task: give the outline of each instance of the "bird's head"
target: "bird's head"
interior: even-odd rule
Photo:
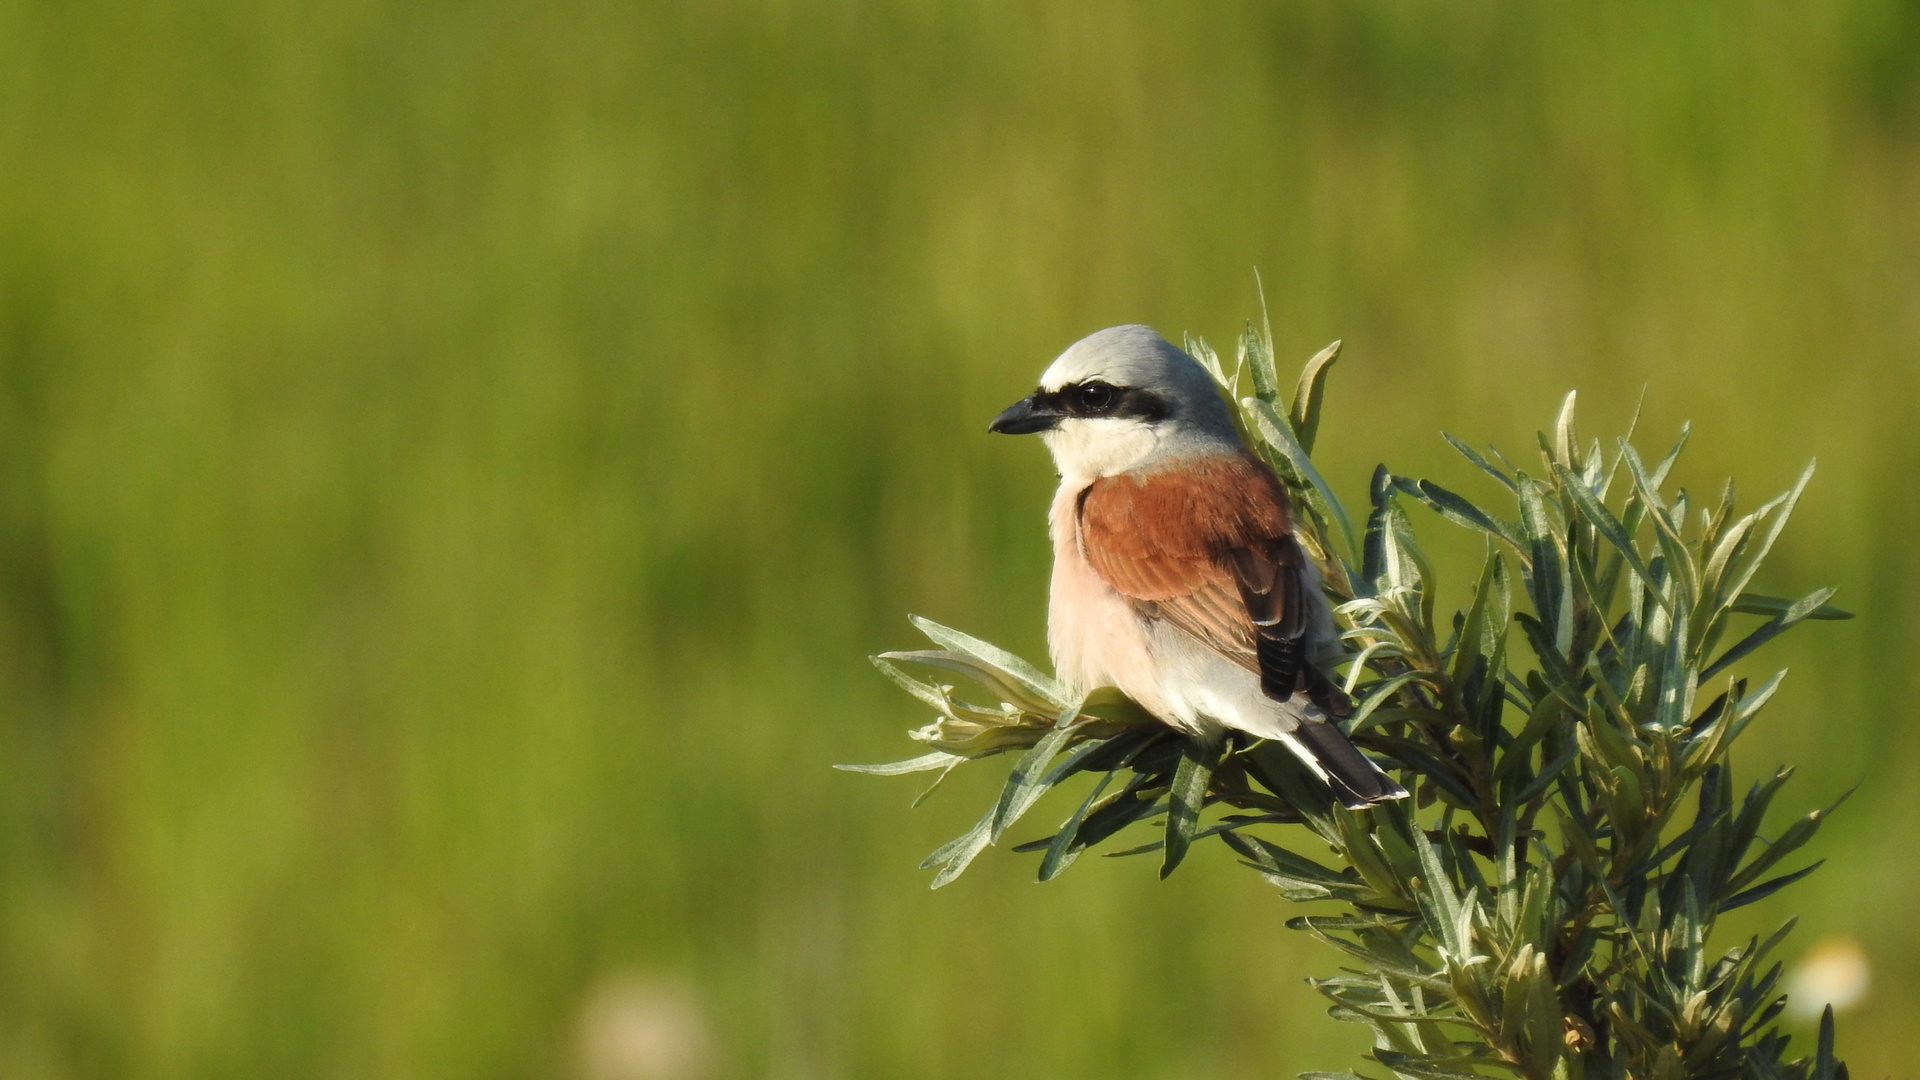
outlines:
[[[1087,479],[1127,472],[1188,456],[1235,451],[1241,446],[1231,418],[1211,376],[1198,362],[1145,325],[1123,325],[1099,331],[1069,346],[1044,373],[1035,392],[1006,408],[990,425],[991,432],[1014,434],[1040,433],[1064,478]]]

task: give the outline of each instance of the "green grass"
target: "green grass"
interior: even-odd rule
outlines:
[[[897,757],[901,729],[926,720],[867,667],[864,654],[911,643],[910,609],[1041,656],[1049,470],[1038,446],[985,436],[985,422],[1074,337],[1125,320],[1228,340],[1258,307],[1251,268],[1263,271],[1283,368],[1345,338],[1318,454],[1351,500],[1375,461],[1472,488],[1438,429],[1517,450],[1570,386],[1593,430],[1618,428],[1646,383],[1648,433],[1696,422],[1682,482],[1701,492],[1732,471],[1770,493],[1816,453],[1822,469],[1761,586],[1832,581],[1860,619],[1789,638],[1778,659],[1796,668],[1740,765],[1801,764],[1805,800],[1866,781],[1823,839],[1829,868],[1753,915],[1858,934],[1876,962],[1874,999],[1841,1025],[1859,1074],[1883,1075],[1920,1055],[1916,921],[1914,672],[1920,327],[1920,16],[1901,4],[1616,6],[1596,14],[1516,5],[999,4],[55,5],[0,5],[0,1071],[13,1077],[534,1076],[565,1074],[581,997],[597,979],[632,968],[690,982],[714,1028],[726,1077],[1271,1077],[1351,1058],[1352,1040],[1300,982],[1322,959],[1280,929],[1286,907],[1212,846],[1169,883],[1123,859],[1032,888],[1032,860],[993,852],[938,894],[912,866],[986,797],[977,790],[905,814],[910,787],[831,773],[830,762]],[[1101,947],[1118,933],[1156,943],[1123,956]]]

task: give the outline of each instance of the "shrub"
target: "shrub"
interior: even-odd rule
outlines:
[[[937,648],[875,657],[879,669],[938,715],[912,735],[928,753],[861,772],[946,774],[961,764],[1007,754],[1013,763],[999,797],[971,829],[927,857],[935,888],[952,880],[1056,786],[1086,784],[1071,813],[1052,834],[1013,848],[1038,854],[1041,881],[1137,824],[1157,830],[1152,840],[1107,854],[1160,853],[1162,877],[1178,867],[1195,840],[1216,836],[1290,899],[1340,905],[1287,923],[1338,952],[1346,967],[1312,984],[1332,1002],[1331,1016],[1372,1028],[1374,1061],[1404,1078],[1838,1078],[1847,1071],[1834,1057],[1831,1010],[1822,1019],[1814,1055],[1788,1061],[1775,949],[1793,925],[1724,949],[1709,945],[1717,917],[1799,881],[1819,865],[1788,867],[1833,807],[1797,816],[1767,839],[1762,822],[1791,772],[1783,768],[1738,790],[1728,751],[1776,691],[1784,672],[1757,683],[1726,675],[1732,665],[1801,621],[1849,617],[1829,604],[1830,588],[1792,600],[1748,591],[1813,471],[1810,463],[1789,491],[1742,515],[1731,486],[1701,506],[1666,483],[1687,433],[1651,465],[1626,437],[1610,452],[1576,439],[1573,393],[1539,443],[1537,473],[1447,436],[1454,448],[1496,481],[1508,505],[1498,514],[1436,484],[1375,469],[1364,521],[1351,516],[1312,463],[1323,384],[1339,343],[1309,361],[1289,407],[1282,402],[1267,336],[1249,325],[1231,377],[1205,342],[1187,343],[1237,404],[1245,435],[1290,487],[1300,540],[1322,572],[1349,650],[1342,683],[1354,702],[1351,737],[1396,771],[1415,799],[1348,811],[1286,749],[1236,733],[1219,743],[1180,736],[1109,687],[1082,696],[1003,649],[923,619],[914,620]],[[1436,622],[1434,568],[1416,540],[1410,507],[1481,536],[1487,554],[1465,610]],[[1236,399],[1239,371],[1250,372],[1254,394]]]

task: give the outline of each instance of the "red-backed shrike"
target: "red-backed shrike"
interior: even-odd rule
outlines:
[[[1102,329],[1069,347],[1044,373],[1037,390],[1000,413],[989,430],[1009,434],[1040,433],[1062,478],[1049,515],[1054,554],[1049,610],[1049,647],[1058,675],[1081,689],[1115,685],[1158,718],[1192,735],[1215,736],[1228,727],[1285,743],[1351,807],[1404,797],[1407,793],[1350,742],[1327,711],[1335,691],[1320,667],[1341,651],[1319,576],[1292,536],[1287,492],[1270,468],[1245,446],[1210,375],[1195,360],[1144,325]]]

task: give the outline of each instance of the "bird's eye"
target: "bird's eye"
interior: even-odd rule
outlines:
[[[1079,403],[1085,411],[1092,413],[1104,412],[1113,405],[1115,398],[1115,387],[1101,382],[1090,382],[1080,386]]]

